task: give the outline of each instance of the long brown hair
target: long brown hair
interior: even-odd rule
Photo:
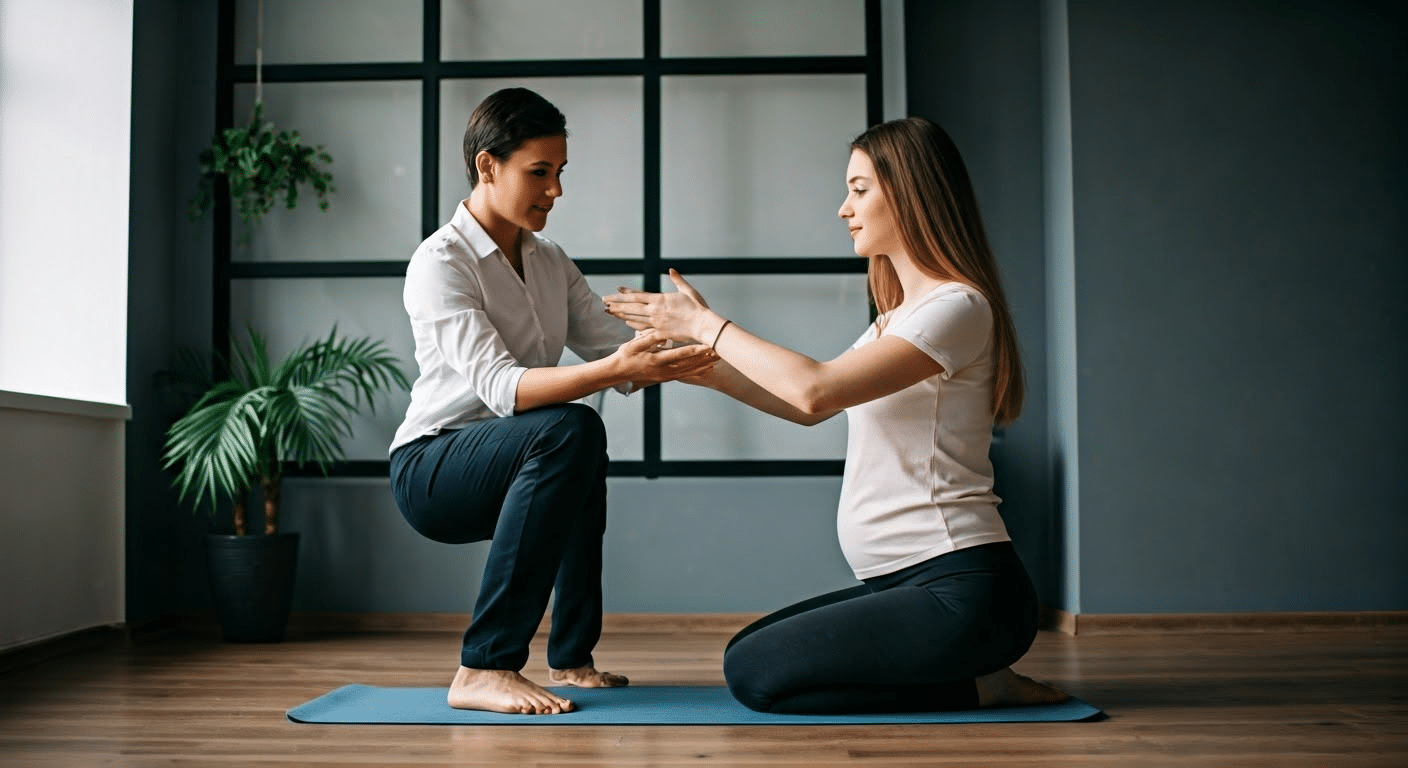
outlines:
[[[865,152],[875,168],[878,184],[889,201],[905,251],[921,273],[936,279],[956,281],[972,287],[985,297],[993,314],[995,364],[992,409],[997,424],[1009,424],[1020,414],[1024,400],[1024,381],[1014,322],[1001,285],[1000,274],[988,243],[969,175],[954,142],[941,127],[922,117],[910,117],[874,125],[852,141],[851,150]],[[903,288],[888,256],[871,257],[868,276],[871,295],[880,314],[896,308],[904,299]]]

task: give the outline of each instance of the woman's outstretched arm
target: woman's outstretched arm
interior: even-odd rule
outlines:
[[[706,387],[719,392],[762,412],[805,426],[812,426],[827,420],[839,413],[841,408],[813,413],[803,411],[764,389],[725,362],[720,360],[712,369],[698,376],[680,378],[683,382]]]
[[[721,359],[746,378],[787,405],[809,416],[828,414],[897,392],[944,371],[942,365],[904,338],[884,337],[852,349],[831,361],[821,362],[761,338],[710,310],[690,284],[671,269],[670,277],[680,289],[677,293],[659,294],[626,293],[606,297],[608,311],[638,330],[655,328],[662,336],[679,341],[694,341],[710,344]]]

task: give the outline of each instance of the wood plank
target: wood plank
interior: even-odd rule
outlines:
[[[129,640],[84,648],[0,674],[0,765],[9,766],[262,766],[581,766],[968,766],[1329,766],[1408,766],[1408,626],[1323,627],[1310,632],[1066,634],[1045,630],[1016,669],[1053,683],[1105,709],[1107,719],[1085,723],[771,727],[717,726],[480,727],[434,726],[313,726],[288,723],[283,711],[349,681],[388,685],[445,685],[455,668],[461,627],[434,629],[434,622],[384,625],[372,630],[347,629],[345,624],[309,622],[292,629],[287,643],[224,644],[212,626],[171,626],[135,632]],[[719,684],[721,653],[730,633],[752,617],[736,615],[726,621],[707,617],[639,618],[609,624],[597,653],[600,666],[630,675],[634,684]],[[543,682],[545,639],[536,638],[525,675]]]

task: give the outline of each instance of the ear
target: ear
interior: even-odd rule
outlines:
[[[481,182],[493,183],[493,174],[497,164],[494,157],[485,150],[480,150],[474,158],[475,166]]]

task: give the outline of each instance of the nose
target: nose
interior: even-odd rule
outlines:
[[[854,213],[849,204],[849,196],[846,197],[838,211],[838,216],[843,219],[847,220],[853,217]]]
[[[563,196],[563,189],[560,179],[554,178],[547,190],[548,197],[557,198]]]

